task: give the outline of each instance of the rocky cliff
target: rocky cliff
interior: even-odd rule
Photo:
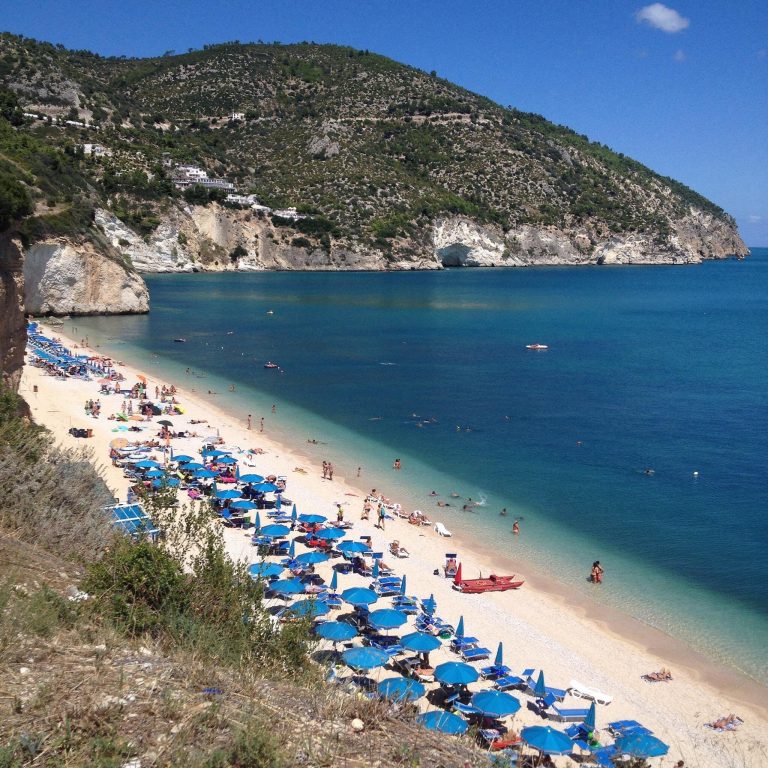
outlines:
[[[26,327],[24,313],[23,274],[22,270],[23,254],[19,241],[7,235],[0,235],[0,372],[3,384],[16,391],[24,363],[24,356],[26,341]]]
[[[96,244],[88,240],[78,241],[60,238],[35,243],[26,252],[23,265],[25,306],[28,313],[61,315],[66,314],[105,314],[142,313],[149,311],[149,295],[143,280],[125,264],[106,255]]]

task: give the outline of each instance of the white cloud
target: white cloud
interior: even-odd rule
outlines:
[[[674,61],[679,62],[684,62],[687,58],[685,53],[682,49],[678,49],[675,53],[673,57]]]
[[[749,222],[753,224],[754,224],[758,223],[762,221],[764,217],[760,215],[755,215],[753,214],[748,217]]]
[[[677,11],[662,4],[657,2],[642,8],[636,12],[635,17],[638,23],[646,23],[655,28],[668,33],[677,33],[687,28],[690,24],[690,20],[684,17]]]

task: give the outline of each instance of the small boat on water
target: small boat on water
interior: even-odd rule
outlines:
[[[278,364],[275,363],[271,361],[268,361],[268,362],[264,364],[264,368],[267,369],[275,369],[279,368]]]
[[[183,338],[176,338],[172,340],[177,343],[185,343],[187,339]]]
[[[452,588],[463,593],[474,594],[495,591],[504,591],[520,588],[525,582],[514,575],[508,576],[499,576],[492,573],[488,578],[468,579],[463,579],[462,574],[462,566],[459,564],[453,583]]]
[[[548,349],[548,345],[540,344],[539,343],[536,343],[532,344],[526,345],[526,349],[533,350],[546,350]]]

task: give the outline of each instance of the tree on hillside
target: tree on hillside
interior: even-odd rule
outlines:
[[[4,232],[11,226],[12,222],[32,213],[33,209],[32,201],[25,187],[13,176],[6,172],[0,172],[0,232]]]

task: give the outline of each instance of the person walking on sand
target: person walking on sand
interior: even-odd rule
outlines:
[[[379,503],[377,513],[377,523],[376,527],[381,529],[383,532],[385,525],[385,514],[384,507],[383,503]]]
[[[247,419],[247,429],[250,430],[252,429],[252,415],[250,414],[248,414]]]
[[[328,465],[327,461],[324,460],[322,463],[323,471],[323,479],[327,479],[328,475]]]
[[[264,429],[264,419],[262,416],[260,419],[260,432],[263,433]]]
[[[331,462],[328,462],[328,478],[329,480],[333,480],[333,466]]]
[[[515,535],[519,535],[520,531],[519,521],[515,520],[513,523],[512,532]]]

